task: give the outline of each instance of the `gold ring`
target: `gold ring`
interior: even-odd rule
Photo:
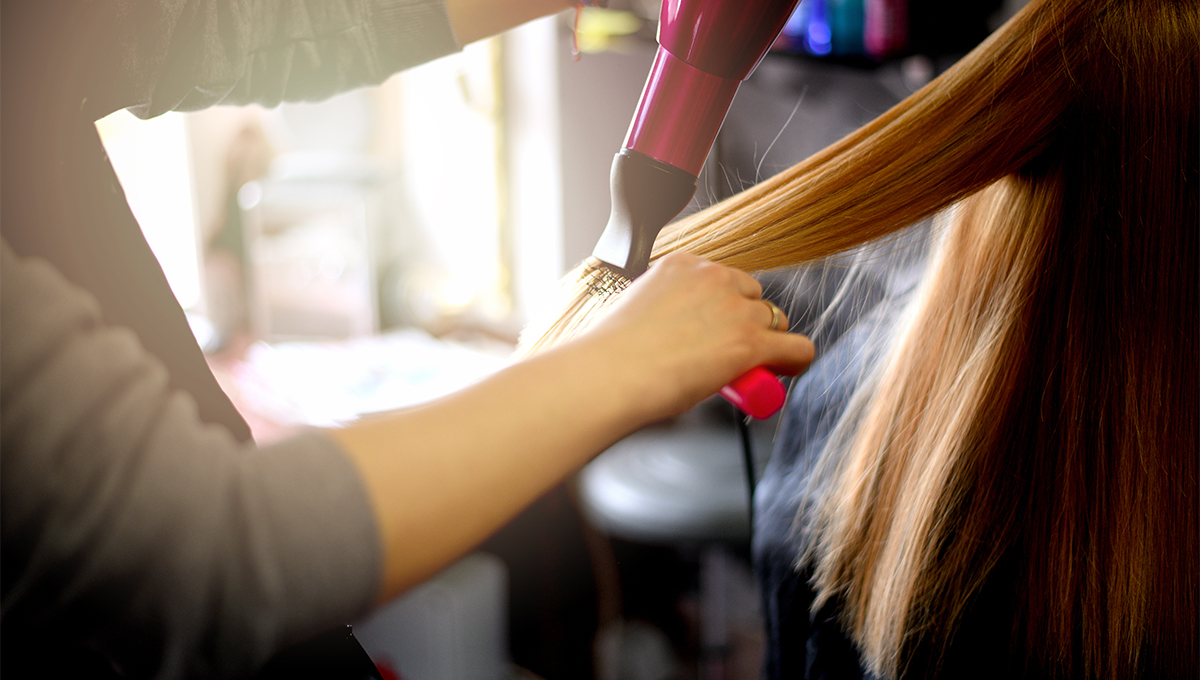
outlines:
[[[780,327],[780,323],[783,315],[782,310],[770,300],[762,299],[762,300],[768,307],[772,313],[770,328],[773,330],[782,330]]]

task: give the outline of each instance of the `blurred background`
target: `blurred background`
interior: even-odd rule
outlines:
[[[656,0],[613,0],[609,6],[541,20],[367,88],[317,103],[218,108],[143,121],[121,111],[97,123],[129,201],[219,380],[263,443],[310,425],[333,426],[375,412],[413,405],[461,387],[504,365],[528,319],[553,312],[559,277],[589,254],[608,217],[608,165],[621,144],[655,52]],[[766,464],[775,422],[755,424],[749,466],[743,464],[731,410],[717,399],[679,420],[633,436],[537,504],[469,558],[354,629],[382,670],[410,680],[519,677],[651,680],[758,677],[763,636],[748,549],[746,477]],[[690,211],[710,204],[807,157],[878,115],[944,70],[1020,7],[1021,0],[962,3],[940,0],[803,0],[773,49],[738,93],[703,172]]]

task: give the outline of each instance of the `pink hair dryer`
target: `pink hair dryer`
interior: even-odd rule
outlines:
[[[798,0],[663,0],[658,33],[659,48],[622,148],[615,156],[611,172],[612,212],[592,255],[617,273],[631,280],[646,271],[654,241],[661,229],[682,211],[694,195],[697,178],[738,88],[769,49],[797,5]],[[746,412],[757,418],[769,417],[783,405],[784,389],[765,369],[758,368],[722,389],[722,394],[739,408],[755,405]]]

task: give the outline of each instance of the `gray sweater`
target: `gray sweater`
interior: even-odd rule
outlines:
[[[244,426],[209,376],[163,278],[138,235],[90,125],[96,118],[124,106],[145,117],[176,108],[321,97],[347,88],[381,81],[396,70],[458,49],[441,0],[346,0],[338,2],[137,1],[12,3],[5,1],[3,21],[3,241],[0,247],[0,519],[3,533],[2,610],[3,663],[6,674],[32,662],[41,675],[65,671],[57,658],[36,657],[45,648],[65,657],[82,648],[130,676],[221,677],[247,674],[287,643],[347,621],[369,606],[381,583],[382,555],[371,507],[353,463],[326,437],[311,433],[261,450],[245,440]]]

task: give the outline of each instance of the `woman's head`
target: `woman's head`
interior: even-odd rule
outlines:
[[[960,124],[972,134],[951,139],[950,174],[922,188],[943,201],[967,187],[972,192],[957,205],[908,326],[845,424],[844,450],[828,452],[822,482],[830,485],[810,523],[818,596],[840,600],[851,632],[876,671],[925,675],[946,661],[954,642],[996,633],[970,607],[986,589],[992,601],[1014,602],[999,651],[1042,672],[1067,677],[1195,676],[1197,441],[1200,240],[1197,236],[1198,10],[1193,2],[1037,2],[922,97],[979,98],[981,107]],[[898,129],[875,139],[871,152],[905,142],[910,130]],[[898,150],[888,153],[898,172],[915,172]],[[982,176],[987,187],[969,187]]]

